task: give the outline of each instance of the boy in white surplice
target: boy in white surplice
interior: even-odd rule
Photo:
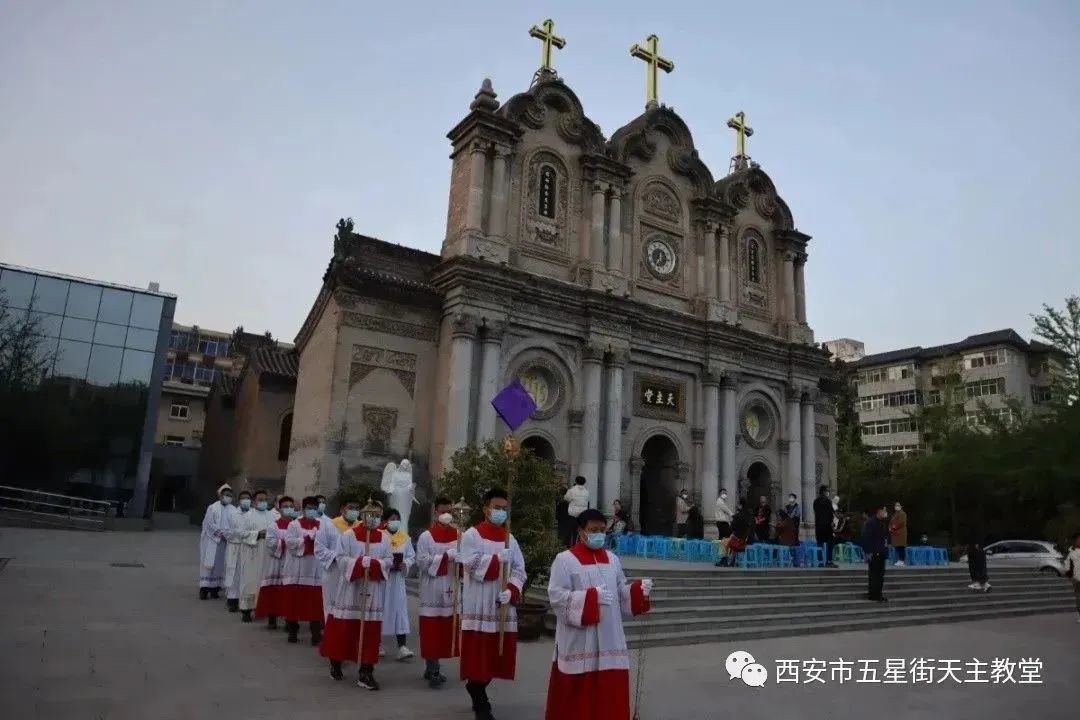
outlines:
[[[549,601],[557,619],[554,659],[550,674],[545,720],[629,720],[629,657],[623,627],[623,618],[649,612],[652,580],[648,579],[628,583],[618,558],[604,549],[607,521],[600,511],[591,509],[582,512],[577,519],[579,528],[577,542],[572,548],[559,554],[552,565],[548,589]]]

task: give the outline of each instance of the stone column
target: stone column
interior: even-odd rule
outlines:
[[[621,198],[621,191],[613,186],[611,190],[608,226],[608,247],[609,253],[607,264],[609,270],[623,273],[622,259]]]
[[[592,346],[586,346],[583,350],[583,371],[584,413],[582,424],[582,446],[581,461],[577,474],[586,477],[586,486],[592,499],[598,496],[599,448],[601,380],[603,356],[603,350]]]
[[[476,319],[471,314],[459,313],[452,319],[452,336],[449,363],[449,379],[447,393],[447,409],[445,429],[445,439],[442,458],[444,469],[449,467],[450,459],[457,450],[467,444],[470,437],[469,433],[472,395],[472,368],[473,350],[476,334]]]
[[[737,383],[736,378],[730,375],[725,375],[721,382],[720,389],[720,458],[721,462],[720,481],[720,486],[728,490],[730,497],[738,498],[738,479],[736,475],[736,438],[739,431],[737,415]]]
[[[481,443],[496,437],[497,415],[490,401],[499,392],[500,366],[500,355],[503,327],[502,323],[485,323],[481,340],[482,353],[481,359],[480,388],[476,442]]]
[[[711,522],[713,507],[719,493],[720,469],[720,422],[719,379],[707,373],[703,380],[705,440],[704,441],[704,454],[701,475],[702,501],[702,511],[705,521],[706,537],[713,538],[716,532],[715,523]]]
[[[603,269],[606,265],[604,254],[604,221],[605,187],[603,183],[597,181],[592,184],[592,208],[590,234],[590,263]]]
[[[800,494],[802,480],[801,465],[802,458],[801,449],[801,437],[800,392],[797,388],[789,387],[786,392],[786,408],[787,430],[786,435],[788,454],[782,487],[783,495],[780,502],[786,502],[787,496],[792,493]]]
[[[784,292],[784,308],[783,319],[789,322],[795,321],[795,291],[794,268],[794,255],[790,252],[783,253],[782,273],[782,277]]]
[[[505,235],[507,215],[509,148],[496,145],[492,179],[492,191],[491,216],[489,222],[489,234],[502,239]]]
[[[730,248],[729,233],[728,225],[722,225],[719,230],[719,299],[723,302],[732,302],[731,287]],[[728,491],[733,491],[730,487]]]
[[[805,258],[797,258],[794,267],[795,316],[798,322],[802,324],[806,324],[805,289],[805,278],[804,276]]]
[[[632,457],[629,462],[629,488],[624,488],[625,494],[622,498],[622,502],[628,513],[635,527],[641,532],[642,526],[642,514],[640,506],[640,498],[641,476],[645,463],[641,457]]]
[[[620,489],[622,465],[623,373],[627,358],[625,351],[615,351],[610,354],[607,375],[604,458],[600,493],[598,497],[594,496],[594,506],[607,513],[612,501],[622,495]]]
[[[711,300],[717,298],[717,278],[718,274],[716,245],[717,243],[715,223],[706,223],[704,227],[705,239],[705,285],[704,289],[706,297]]]
[[[480,231],[482,227],[483,195],[485,183],[486,161],[486,147],[479,142],[474,142],[470,148],[470,171],[468,201],[466,216],[466,229]]]
[[[816,492],[815,486],[816,480],[816,464],[815,409],[813,396],[809,393],[804,393],[801,398],[801,446],[802,482],[801,501],[804,522],[813,524],[814,520],[812,507]]]

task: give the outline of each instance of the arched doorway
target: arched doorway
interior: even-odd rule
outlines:
[[[674,533],[675,513],[675,500],[678,490],[677,486],[676,467],[679,460],[677,449],[670,439],[662,435],[656,435],[648,439],[642,449],[641,456],[644,463],[640,478],[639,511],[638,521],[641,532],[648,535],[670,535]]]
[[[543,437],[538,435],[533,435],[524,439],[521,444],[521,447],[530,451],[537,457],[550,462],[554,463],[555,459],[555,452],[551,443]]]
[[[746,500],[750,509],[758,506],[760,497],[765,496],[770,504],[773,504],[772,491],[772,479],[771,472],[765,463],[758,461],[751,464],[747,470],[747,493]]]

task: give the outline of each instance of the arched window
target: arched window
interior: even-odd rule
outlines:
[[[539,187],[537,202],[537,211],[540,216],[555,220],[556,214],[555,208],[556,198],[557,174],[553,167],[549,165],[543,165],[540,170]]]
[[[279,461],[287,461],[289,452],[291,437],[291,433],[293,418],[293,413],[290,412],[284,416],[281,422],[279,439],[278,458]]]
[[[760,249],[758,241],[752,238],[747,241],[747,280],[756,284],[761,282],[760,258]]]

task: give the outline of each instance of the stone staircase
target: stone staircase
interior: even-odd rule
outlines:
[[[885,593],[890,602],[880,604],[865,600],[866,572],[864,565],[852,568],[793,570],[628,570],[628,575],[653,577],[656,583],[653,612],[645,618],[625,621],[629,647],[668,646],[798,635],[820,634],[862,629],[962,621],[1075,610],[1071,588],[1066,580],[1021,568],[993,569],[989,593],[968,590],[969,577],[965,567],[887,569]]]
[[[624,621],[629,647],[672,646],[786,636],[822,634],[865,629],[965,621],[1075,610],[1074,596],[1067,580],[1021,568],[993,568],[990,592],[969,591],[967,567],[887,569],[884,593],[890,602],[880,604],[862,599],[866,592],[866,566],[834,569],[766,570],[717,569],[710,566],[691,569],[627,569],[628,577],[652,577],[655,581],[653,611],[644,618]],[[418,594],[418,579],[407,580],[409,594]],[[544,600],[544,588],[534,588],[530,598]],[[553,632],[555,618],[549,614],[546,625]]]

